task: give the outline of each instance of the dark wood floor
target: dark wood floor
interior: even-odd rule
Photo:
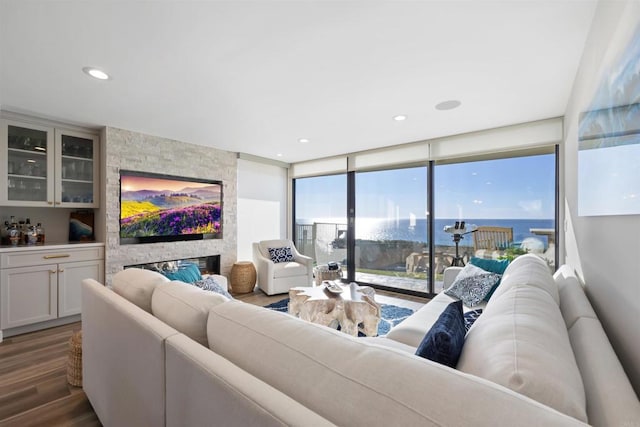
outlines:
[[[69,385],[66,378],[66,368],[69,346],[69,340],[74,332],[80,330],[81,324],[78,322],[67,325],[8,338],[0,344],[0,426],[101,426],[82,388]]]
[[[81,322],[8,338],[0,344],[0,427],[11,426],[21,427],[36,426],[101,426],[82,388],[69,385],[66,378],[66,367],[70,339],[73,333],[81,329]],[[376,297],[377,302],[406,306],[415,310],[428,301],[422,298],[403,296],[378,290]],[[245,302],[263,306],[287,297],[284,295],[268,296],[258,290],[252,293],[234,296]]]

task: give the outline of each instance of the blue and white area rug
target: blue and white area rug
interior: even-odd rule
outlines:
[[[381,320],[378,327],[378,336],[386,335],[392,327],[400,323],[415,312],[411,309],[394,305],[386,304],[381,304]],[[287,314],[289,298],[286,298],[265,306],[265,308],[286,313]]]

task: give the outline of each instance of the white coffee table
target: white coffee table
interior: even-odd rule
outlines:
[[[314,323],[332,327],[340,326],[341,331],[357,337],[359,329],[367,336],[376,336],[380,319],[380,305],[375,302],[375,293],[374,288],[352,284],[346,285],[340,285],[343,291],[337,294],[331,293],[322,283],[320,286],[291,288],[289,292],[289,299],[288,312],[304,320]]]

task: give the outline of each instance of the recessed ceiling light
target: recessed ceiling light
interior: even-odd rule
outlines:
[[[454,109],[460,106],[461,104],[462,103],[458,100],[450,100],[439,103],[434,107],[438,110],[449,110]]]
[[[397,115],[393,117],[393,120],[398,121],[403,121],[407,119],[408,117],[405,115]]]
[[[277,156],[278,157],[282,157],[283,156],[282,153],[278,153]]]
[[[108,74],[101,70],[93,67],[83,67],[83,72],[94,78],[101,80],[107,80],[111,78]]]
[[[304,138],[300,138],[298,141],[300,142],[298,143],[303,143],[303,144],[311,142],[309,140],[309,139]]]

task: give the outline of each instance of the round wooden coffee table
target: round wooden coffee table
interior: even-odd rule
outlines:
[[[337,294],[331,293],[324,285],[311,287],[294,287],[289,290],[289,299],[288,312],[306,321],[332,327],[339,325],[342,332],[352,335],[357,336],[359,329],[359,325],[362,325],[361,331],[367,336],[376,336],[380,319],[381,307],[375,301],[375,293],[372,287],[362,287],[353,283],[348,285],[340,285],[342,292]]]

